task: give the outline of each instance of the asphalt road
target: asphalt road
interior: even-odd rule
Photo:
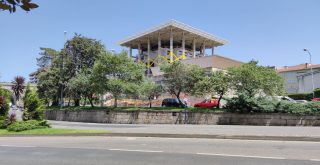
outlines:
[[[200,165],[204,164],[217,165],[244,165],[257,164],[265,165],[269,164],[294,165],[299,165],[303,164],[310,165],[316,165],[320,164],[320,142],[306,142],[264,141],[256,140],[252,141],[246,140],[229,140],[207,139],[150,138],[118,137],[0,137],[0,165],[44,165],[69,165],[73,164],[84,165],[103,165],[107,164],[122,165],[144,165],[161,165],[165,164],[186,165]]]

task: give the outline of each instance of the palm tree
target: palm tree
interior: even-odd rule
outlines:
[[[17,101],[19,100],[23,92],[24,88],[25,78],[21,76],[16,76],[12,82],[14,85],[13,84],[12,89],[14,93],[15,97]]]

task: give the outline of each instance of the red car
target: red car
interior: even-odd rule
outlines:
[[[207,108],[211,108],[218,107],[218,101],[216,99],[212,99],[210,100],[205,100],[199,103],[197,103],[193,106],[196,107]]]
[[[312,101],[320,101],[320,98],[313,98]]]

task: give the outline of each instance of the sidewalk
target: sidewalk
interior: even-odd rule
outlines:
[[[249,126],[227,125],[174,125],[152,124],[113,124],[91,123],[74,122],[58,121],[49,121],[53,128],[61,128],[84,129],[104,129],[112,131],[106,135],[111,136],[121,136],[144,137],[159,137],[182,138],[201,138],[224,139],[232,139],[255,140],[274,140],[297,141],[320,141],[320,127],[306,127],[274,126]]]

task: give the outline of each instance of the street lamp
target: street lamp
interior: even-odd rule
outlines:
[[[63,58],[63,53],[61,53],[61,66],[60,70],[61,68],[60,73],[61,71],[60,75],[61,74],[60,80],[61,78],[61,84],[60,99],[60,109],[62,109],[64,105],[63,92],[64,87],[63,86],[63,71],[64,67]],[[68,31],[64,31],[64,47],[65,49],[67,45],[66,44],[67,36],[66,38],[67,32]]]
[[[314,90],[314,78],[313,74],[312,61],[311,54],[308,49],[303,49],[303,51],[307,52],[309,54],[310,60],[310,67],[312,79],[312,89],[313,91],[312,90],[313,95],[313,99],[315,97]]]

